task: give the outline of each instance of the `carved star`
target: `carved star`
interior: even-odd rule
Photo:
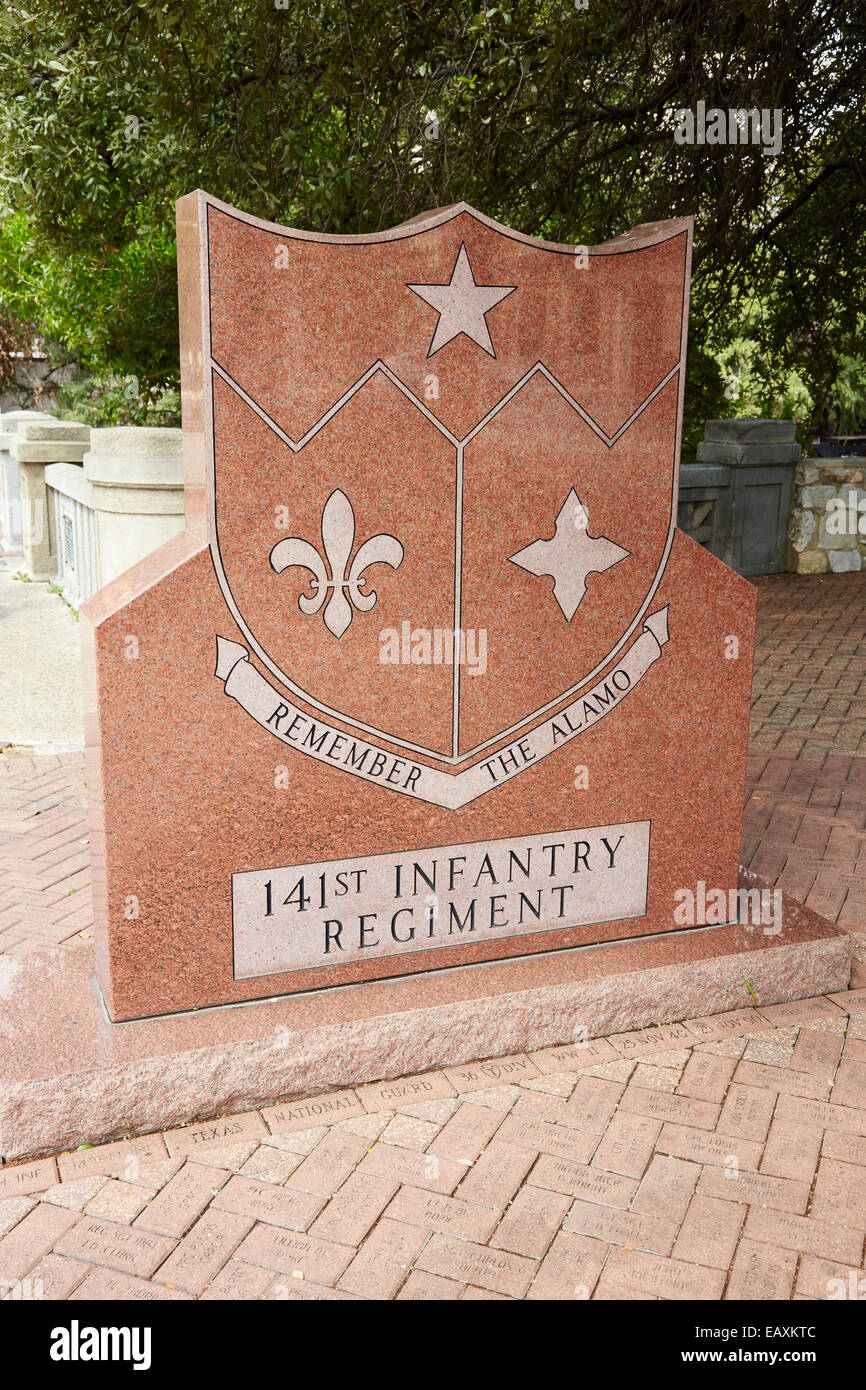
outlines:
[[[630,552],[604,537],[593,538],[588,535],[588,516],[575,491],[571,489],[556,519],[554,536],[548,540],[537,540],[508,559],[535,576],[549,575],[554,578],[553,595],[569,623],[586,593],[586,577],[591,572],[602,573],[629,556]]]
[[[462,243],[448,284],[411,284],[406,287],[439,312],[439,318],[427,355],[428,359],[460,334],[464,334],[491,356],[495,355],[485,316],[494,307],[513,292],[516,287],[481,286],[476,283],[465,245]]]

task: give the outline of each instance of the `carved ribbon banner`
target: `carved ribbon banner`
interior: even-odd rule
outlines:
[[[452,774],[395,754],[309,714],[286,697],[251,665],[245,646],[218,636],[215,676],[224,683],[225,694],[237,701],[256,722],[296,751],[391,791],[455,810],[507,782],[594,725],[627,697],[662,653],[668,638],[668,607],[646,618],[641,633],[611,672],[559,712],[461,772]]]

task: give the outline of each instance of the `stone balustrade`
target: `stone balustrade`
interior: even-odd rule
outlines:
[[[13,445],[19,429],[22,425],[32,421],[48,421],[53,418],[45,412],[34,410],[10,410],[0,414],[0,569],[20,571],[24,561],[24,549],[23,536],[25,526],[32,527],[35,519],[27,518],[26,523],[23,513],[17,456],[13,452]]]
[[[65,597],[76,606],[184,528],[182,433],[178,428],[115,427],[89,430],[89,450],[84,453],[82,470],[59,462],[46,469],[46,484],[52,496],[53,530],[57,538],[56,572]]]
[[[46,468],[59,462],[80,464],[89,446],[90,429],[88,425],[53,419],[23,421],[11,441],[11,452],[17,463],[23,519],[23,561],[20,569],[34,581],[50,581],[57,572],[57,539],[54,534],[46,487]]]
[[[184,528],[184,488],[181,429],[124,427],[94,429],[35,411],[11,411],[0,414],[0,568],[13,569],[41,582],[57,578],[68,601],[75,606]],[[742,574],[770,573],[786,568],[802,575],[861,570],[866,560],[866,459],[800,459],[792,422],[754,419],[708,421],[696,464],[683,465],[680,478],[679,525]]]

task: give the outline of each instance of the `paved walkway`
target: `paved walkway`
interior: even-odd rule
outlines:
[[[759,608],[747,793],[743,825],[742,863],[854,934],[854,952],[859,962],[866,962],[866,573],[815,578],[781,576],[758,579]],[[854,979],[866,982],[866,970],[858,965]]]
[[[10,572],[0,571],[0,749],[7,745],[26,746],[39,754],[84,747],[79,626],[67,605],[46,584],[17,581]]]
[[[383,1083],[254,1112],[0,1170],[0,1260],[0,1275],[14,1296],[53,1299],[590,1299],[815,1299],[866,1294],[863,1260],[866,1219],[866,991],[657,1028]]]
[[[340,1103],[317,1097],[145,1138],[0,1169],[0,1280],[11,1280],[10,1296],[129,1299],[578,1298],[823,1299],[866,1295],[866,988],[844,994],[686,1023],[409,1078],[347,1092]],[[853,932],[857,955],[866,960],[866,691],[866,576],[761,580],[752,749],[744,826],[744,861]],[[91,926],[81,757],[0,758],[0,950],[21,953],[50,943],[77,948]]]

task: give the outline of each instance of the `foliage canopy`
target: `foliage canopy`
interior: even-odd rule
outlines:
[[[0,10],[0,168],[6,213],[0,225],[0,308],[11,321],[30,322],[96,371],[135,374],[144,388],[177,380],[173,203],[197,185],[254,214],[304,227],[353,233],[383,228],[461,197],[524,232],[580,244],[605,240],[640,222],[697,214],[688,401],[695,420],[741,408],[778,413],[795,378],[816,416],[839,398],[851,399],[866,350],[862,288],[866,278],[866,11],[853,0],[576,0],[508,0],[484,7],[476,0],[238,0],[144,0],[101,7],[90,0],[53,0],[32,12]],[[770,158],[758,145],[675,144],[673,112],[706,107],[783,111],[782,149]],[[744,363],[729,374],[748,376],[748,395],[738,403],[724,399],[719,356]]]

